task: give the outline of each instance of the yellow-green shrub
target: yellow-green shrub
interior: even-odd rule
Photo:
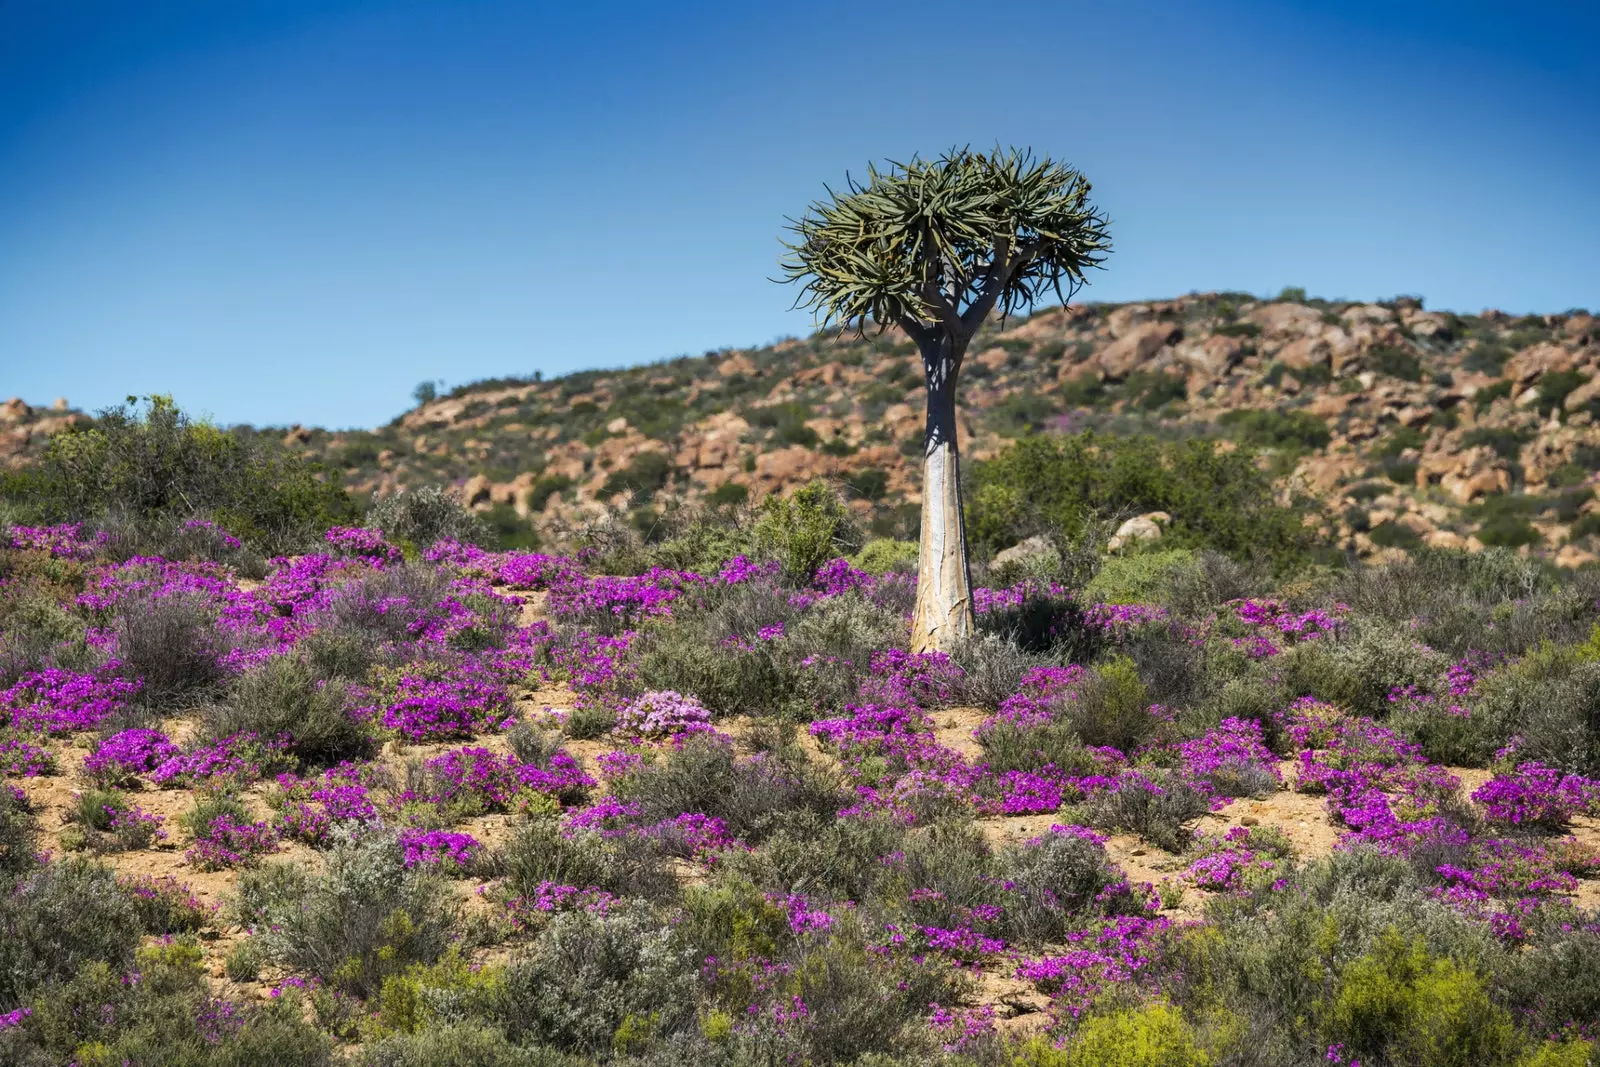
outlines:
[[[1199,1046],[1192,1028],[1177,1009],[1159,1000],[1139,1008],[1093,1017],[1084,1022],[1068,1047],[1064,1067],[1209,1067],[1213,1059]]]

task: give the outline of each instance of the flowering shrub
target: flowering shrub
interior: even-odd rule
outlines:
[[[198,746],[169,758],[151,771],[149,777],[152,783],[167,788],[198,785],[217,785],[227,782],[244,783],[260,777],[265,767],[281,758],[287,747],[288,741],[279,739],[264,743],[253,733],[240,733]]]
[[[58,734],[94,729],[122,708],[140,689],[140,682],[118,676],[115,672],[118,664],[112,661],[96,672],[84,673],[54,668],[25,674],[12,686],[0,692],[0,710],[9,710],[12,727],[19,730]]]
[[[48,750],[20,738],[0,739],[0,775],[31,777],[56,774],[57,769],[55,758]]]
[[[110,543],[112,537],[105,531],[96,531],[88,540],[81,537],[82,523],[67,523],[42,527],[14,526],[10,528],[10,543],[13,548],[43,551],[55,557],[79,560],[91,560],[100,548]]]
[[[1583,813],[1600,802],[1600,782],[1530,762],[1517,765],[1514,771],[1498,774],[1473,793],[1471,798],[1481,806],[1486,817],[1495,822],[1558,828],[1568,822],[1573,815]]]
[[[369,796],[369,787],[375,780],[370,767],[344,762],[318,776],[303,778],[288,773],[279,775],[276,780],[280,790],[278,824],[283,835],[317,846],[329,844],[331,830],[338,824],[374,825],[380,822],[377,809]]]
[[[381,718],[383,726],[415,741],[435,741],[470,737],[475,733],[496,727],[511,709],[511,702],[504,685],[485,671],[470,664],[463,664],[436,678],[408,674],[399,679],[383,708]]]
[[[710,712],[696,699],[670,690],[646,692],[618,712],[615,729],[624,736],[659,737],[710,730]]]
[[[132,901],[141,926],[149,934],[164,935],[194,932],[209,924],[217,911],[217,905],[207,905],[196,897],[189,886],[170,876],[134,875],[118,875],[117,885]]]
[[[275,830],[266,822],[242,823],[227,815],[218,815],[194,839],[184,858],[200,870],[215,870],[254,865],[262,856],[278,851],[279,839]]]
[[[581,771],[576,762],[566,751],[558,749],[541,766],[519,761],[513,756],[500,756],[482,747],[465,747],[447,752],[426,761],[427,785],[422,792],[406,798],[449,807],[459,814],[521,810],[532,793],[572,799],[596,782]]]
[[[382,531],[356,527],[336,526],[329,529],[323,537],[338,554],[365,559],[379,567],[396,564],[403,560],[403,554],[398,547],[384,540]]]
[[[1185,774],[1193,780],[1205,783],[1215,795],[1227,797],[1262,794],[1277,788],[1282,783],[1275,756],[1264,744],[1262,728],[1258,722],[1227,718],[1199,738],[1180,743],[1177,747]]]
[[[129,729],[113,735],[98,743],[84,761],[84,772],[99,781],[112,782],[152,771],[181,754],[179,748],[163,732],[147,729]]]
[[[482,850],[482,846],[469,834],[444,831],[403,830],[399,836],[399,842],[404,852],[404,865],[408,868],[420,866],[443,866],[457,870],[469,869]]]

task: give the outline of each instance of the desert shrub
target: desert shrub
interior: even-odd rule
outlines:
[[[461,1021],[412,1033],[393,1034],[363,1047],[355,1063],[362,1067],[579,1067],[587,1061],[544,1048],[529,1048],[512,1044],[500,1030],[477,1021]]]
[[[504,993],[503,967],[496,965],[470,965],[454,947],[433,964],[414,964],[403,973],[386,978],[374,1001],[376,1010],[367,1030],[375,1037],[397,1032],[412,1034],[457,1022],[486,1017],[492,1012],[497,1001]]]
[[[76,841],[63,834],[64,848],[70,840],[75,847],[86,847],[101,853],[115,852],[145,848],[157,839],[159,822],[154,818],[139,810],[127,795],[117,790],[91,788],[80,792],[66,816],[76,833]]]
[[[1009,938],[1033,945],[1057,941],[1101,901],[1101,894],[1122,879],[1101,845],[1075,833],[1054,831],[1042,835],[1036,843],[1008,849],[996,857],[997,876],[1012,887],[1007,894],[1004,924]]]
[[[671,460],[665,454],[655,451],[648,451],[637,454],[627,467],[610,474],[600,491],[603,497],[625,492],[632,493],[635,503],[646,503],[667,485],[672,473]]]
[[[136,913],[129,899],[120,891],[110,868],[76,857],[45,865],[19,882],[13,891],[0,895],[0,1007],[10,1011],[48,983],[67,981],[84,966],[96,962],[107,964],[120,974],[130,967],[140,934]]]
[[[1082,805],[1083,821],[1088,825],[1109,830],[1127,830],[1170,852],[1181,852],[1191,835],[1183,824],[1209,810],[1209,802],[1190,785],[1172,776],[1158,772],[1148,775],[1138,772],[1126,772],[1110,787],[1095,793]]]
[[[916,1048],[929,1003],[955,1002],[964,994],[967,982],[959,972],[893,957],[881,958],[869,948],[869,937],[857,922],[841,920],[826,940],[808,943],[795,962],[792,977],[793,994],[808,1006],[809,1016],[799,1044],[802,1057],[816,1063],[848,1063],[870,1054],[906,1053]]]
[[[27,795],[20,789],[0,783],[0,892],[8,888],[11,879],[33,868],[36,862],[35,852],[37,837],[37,827]]]
[[[1422,373],[1420,361],[1414,352],[1399,347],[1384,345],[1372,348],[1370,355],[1374,369],[1383,374],[1411,382],[1421,381]]]
[[[1168,587],[1180,572],[1195,566],[1195,554],[1183,548],[1115,556],[1107,559],[1084,588],[1083,595],[1093,601],[1112,604],[1160,603]]]
[[[1193,566],[1175,569],[1166,579],[1163,602],[1175,613],[1183,617],[1203,616],[1226,602],[1248,596],[1263,586],[1263,577],[1230,557],[1214,551],[1203,550],[1195,554]]]
[[[551,474],[540,477],[534,484],[529,494],[528,500],[529,510],[536,513],[544,510],[551,497],[570,488],[574,483],[572,477],[562,474]]]
[[[837,786],[811,765],[803,751],[794,747],[739,758],[729,744],[703,735],[691,736],[657,762],[647,764],[614,786],[618,798],[638,805],[645,821],[659,822],[684,813],[696,812],[724,820],[732,836],[757,841],[773,828],[777,819],[808,811],[824,817],[833,815],[844,803]]]
[[[1523,952],[1515,953],[1496,973],[1499,996],[1534,1036],[1553,1036],[1582,1027],[1585,1021],[1600,1018],[1600,931],[1561,921],[1541,923]]]
[[[1048,654],[1053,658],[1073,663],[1089,662],[1098,654],[1104,642],[1104,630],[1088,621],[1083,607],[1076,598],[1029,585],[1019,604],[995,608],[978,617],[978,633],[1002,640],[1025,653],[1037,655]]]
[[[151,518],[139,519],[121,516],[110,516],[96,523],[108,538],[104,551],[111,560],[123,561],[137,557],[159,556],[171,560],[202,560],[226,565],[242,576],[260,578],[266,573],[266,559],[260,552],[248,547],[214,521],[194,518],[182,519],[173,515],[162,515]]]
[[[750,534],[744,523],[730,520],[730,515],[711,513],[678,514],[673,516],[669,535],[654,547],[653,555],[659,565],[673,569],[690,570],[705,574],[717,573],[730,559],[752,551]]]
[[[770,496],[760,505],[752,531],[756,543],[762,551],[779,561],[785,579],[796,585],[808,584],[822,565],[832,559],[849,555],[861,547],[861,532],[836,492],[827,483],[817,480],[799,488],[789,497]]]
[[[951,653],[952,660],[963,670],[965,698],[975,705],[984,708],[998,708],[1000,703],[1017,692],[1023,677],[1028,671],[1044,663],[1043,657],[1025,652],[1015,644],[993,633],[977,633],[959,641]]]
[[[1533,437],[1532,431],[1518,428],[1482,426],[1468,431],[1462,436],[1462,443],[1464,447],[1488,446],[1497,454],[1506,460],[1516,460],[1523,445]]]
[[[1154,733],[1158,721],[1150,714],[1149,694],[1133,661],[1125,656],[1118,656],[1090,672],[1078,689],[1078,698],[1065,706],[1066,717],[1085,744],[1093,746],[1112,746],[1124,751],[1131,751]]]
[[[116,623],[121,670],[128,676],[143,679],[138,698],[144,704],[157,708],[192,703],[214,690],[226,675],[218,658],[228,650],[225,637],[218,630],[215,612],[203,598],[187,594],[140,597],[121,607]]]
[[[556,915],[529,953],[508,966],[500,1014],[512,1039],[522,1044],[531,1041],[597,1056],[611,1052],[614,1037],[629,1018],[652,1019],[655,1034],[670,1033],[687,1027],[694,1019],[697,963],[676,930],[647,908],[633,903],[598,913],[579,909]]]
[[[898,570],[914,571],[917,567],[919,545],[915,542],[879,538],[868,541],[851,560],[852,565],[871,574],[879,575]]]
[[[519,824],[499,856],[499,866],[504,870],[510,891],[515,897],[535,898],[544,883],[582,887],[597,887],[617,895],[662,898],[673,896],[678,885],[666,864],[666,857],[657,840],[632,833],[608,837],[593,833],[564,836],[559,823],[549,816],[535,816]]]
[[[363,523],[369,528],[381,531],[391,541],[424,549],[445,538],[465,543],[482,543],[487,533],[482,520],[455,497],[438,486],[424,486],[414,489],[403,489],[387,497],[374,496]]]
[[[25,477],[7,481],[6,496],[48,522],[119,519],[130,521],[212,519],[268,556],[295,550],[330,526],[351,519],[355,511],[347,495],[312,463],[269,444],[189,419],[167,397],[155,396],[142,413],[126,405],[105,409],[89,424],[54,436],[41,460]]]
[[[1537,387],[1540,411],[1560,410],[1567,395],[1589,380],[1589,376],[1581,371],[1570,369],[1557,371],[1547,371],[1540,376]]]
[[[1325,447],[1330,439],[1330,431],[1323,420],[1307,412],[1270,409],[1238,409],[1223,413],[1217,420],[1235,439],[1249,446],[1264,448],[1285,448],[1301,450],[1315,450]]]
[[[719,485],[707,495],[707,499],[714,506],[727,506],[736,507],[745,504],[749,497],[749,488],[741,483],[729,481]]]
[[[1429,1067],[1468,1067],[1505,1062],[1515,1049],[1515,1034],[1508,1013],[1490,1000],[1483,980],[1453,960],[1432,958],[1419,940],[1408,940],[1392,929],[1382,936],[1373,951],[1344,967],[1337,988],[1323,1009],[1320,1026],[1329,1043],[1343,1044],[1352,1055]]]
[[[300,1002],[294,994],[267,1005],[242,1005],[209,999],[199,950],[191,941],[179,940],[141,948],[136,956],[137,980],[130,980],[100,960],[86,965],[69,981],[51,989],[34,1003],[31,1017],[9,1035],[20,1036],[38,1058],[19,1055],[7,1059],[7,1063],[161,1064],[165,1067],[270,1067],[320,1067],[330,1063],[330,1040],[301,1016]],[[4,1050],[5,1031],[0,1031],[0,1052]]]
[[[1091,1016],[1082,1023],[1068,1046],[1062,1067],[1210,1067],[1213,1061],[1200,1045],[1193,1029],[1178,1010],[1168,1004],[1157,1001],[1140,1007]]]
[[[1514,666],[1491,673],[1479,683],[1470,700],[1471,721],[1443,736],[1454,742],[1480,765],[1514,736],[1522,738],[1517,747],[1518,759],[1535,761],[1571,773],[1600,776],[1600,663],[1545,661],[1535,655]],[[1444,748],[1444,738],[1431,738],[1436,751]]]
[[[969,527],[974,544],[993,552],[1051,524],[1073,535],[1095,514],[1116,515],[1164,510],[1174,518],[1163,540],[1176,548],[1211,548],[1241,558],[1260,554],[1283,566],[1303,558],[1312,544],[1301,510],[1278,504],[1270,478],[1256,466],[1249,448],[1221,451],[1211,442],[1193,439],[1167,443],[1146,437],[1119,438],[1086,433],[1074,436],[1025,438],[992,460],[975,464]]]
[[[436,876],[404,865],[404,853],[393,836],[374,832],[362,837],[346,838],[328,853],[323,873],[303,885],[299,895],[286,894],[265,904],[266,925],[256,934],[269,957],[322,978],[339,989],[364,995],[375,993],[387,976],[400,973],[414,962],[430,962],[444,951],[455,919],[447,891]]]
[[[269,657],[263,663],[239,676],[221,701],[203,710],[203,730],[208,737],[216,739],[247,732],[262,738],[289,737],[288,750],[306,764],[323,765],[364,756],[372,750],[372,736],[366,725],[352,716],[348,689],[342,681],[320,679],[308,661],[292,654]]]

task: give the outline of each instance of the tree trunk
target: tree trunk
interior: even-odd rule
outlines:
[[[911,636],[911,652],[950,651],[958,640],[973,633],[974,619],[962,499],[955,410],[956,383],[965,346],[945,336],[922,347],[927,381],[927,413],[918,590]]]

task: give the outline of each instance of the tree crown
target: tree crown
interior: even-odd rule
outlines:
[[[813,308],[821,325],[865,330],[869,322],[898,325],[918,341],[942,334],[968,339],[996,305],[1007,315],[1053,291],[1064,304],[1109,251],[1108,220],[1089,203],[1090,183],[1077,170],[1026,151],[996,149],[990,155],[955,149],[933,161],[890,162],[884,171],[869,163],[866,183],[847,177],[848,191],[813,203],[804,218],[788,221],[796,238],[781,263],[785,281],[804,283],[795,305]]]

